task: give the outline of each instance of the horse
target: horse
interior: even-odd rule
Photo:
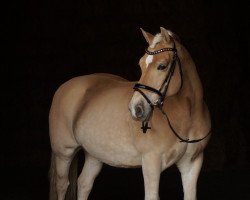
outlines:
[[[49,126],[51,150],[50,183],[50,200],[64,200],[67,191],[74,191],[70,199],[87,200],[93,186],[94,180],[101,170],[103,163],[116,167],[132,168],[137,167],[142,169],[145,193],[144,200],[159,200],[159,182],[162,171],[175,164],[181,175],[184,196],[184,200],[196,200],[197,181],[202,166],[204,150],[207,145],[211,135],[211,119],[209,110],[203,98],[203,88],[195,64],[187,50],[181,43],[177,35],[160,26],[160,32],[154,35],[141,29],[143,35],[149,45],[145,53],[140,59],[141,76],[138,82],[133,82],[112,74],[96,73],[72,78],[61,85],[54,94],[49,113]],[[84,166],[79,176],[75,175],[73,181],[69,183],[70,174],[75,169],[71,163],[79,149],[83,149],[85,156]]]

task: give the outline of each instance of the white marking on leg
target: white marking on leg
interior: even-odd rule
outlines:
[[[150,64],[153,62],[153,55],[148,55],[145,61],[146,65],[146,69],[149,65]]]

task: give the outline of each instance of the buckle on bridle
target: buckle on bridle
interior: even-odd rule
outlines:
[[[164,99],[162,95],[161,97],[154,102],[154,106],[159,107],[157,108],[162,108],[162,107],[164,103]]]

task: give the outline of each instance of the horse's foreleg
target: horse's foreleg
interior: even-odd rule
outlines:
[[[184,193],[184,200],[196,200],[196,190],[198,177],[200,172],[203,161],[203,153],[200,153],[194,160],[190,159],[190,157],[185,158],[185,157],[178,162],[177,165],[181,173],[183,187]]]
[[[151,154],[146,154],[148,155],[144,155],[142,159],[142,167],[144,180],[145,194],[145,200],[159,200],[159,185],[161,170],[161,160],[159,155]]]
[[[99,173],[102,167],[102,163],[98,160],[87,153],[85,153],[85,161],[83,169],[78,179],[78,200],[87,200],[92,188],[94,181],[96,177]]]

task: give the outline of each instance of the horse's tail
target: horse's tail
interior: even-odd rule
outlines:
[[[77,186],[78,168],[78,155],[76,154],[73,159],[70,167],[69,174],[69,183],[70,183],[66,193],[65,200],[76,200],[77,198]],[[56,176],[55,156],[53,152],[51,154],[51,163],[49,173],[50,183],[49,200],[57,200],[56,182]]]
[[[71,163],[70,169],[69,172],[69,184],[70,182],[65,198],[65,200],[77,200],[77,186],[78,170],[78,155],[77,152],[73,159]]]
[[[50,183],[49,196],[49,200],[57,200],[56,184],[56,175],[55,156],[53,152],[51,154],[51,160],[49,174]]]

